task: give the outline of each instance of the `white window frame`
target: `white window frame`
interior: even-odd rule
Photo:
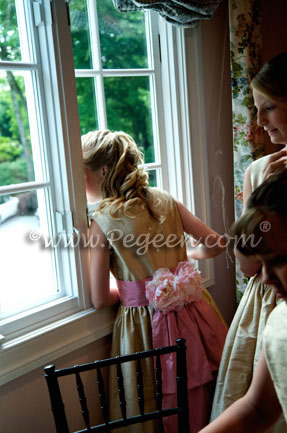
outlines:
[[[161,73],[163,105],[158,108],[158,123],[161,143],[166,143],[165,152],[161,147],[161,153],[163,172],[163,186],[208,224],[209,220],[208,180],[204,109],[204,98],[201,65],[202,60],[201,51],[200,27],[190,30],[177,28],[168,24],[157,16],[152,18],[159,21],[161,48]],[[103,337],[111,333],[116,312],[114,307],[98,311],[90,306],[87,251],[75,250],[76,259],[73,276],[78,286],[83,288],[77,307],[64,317],[58,315],[53,322],[40,321],[37,328],[30,329],[24,334],[8,340],[0,340],[0,385],[5,383]],[[52,88],[47,88],[47,81],[43,84],[48,102],[54,106],[54,112],[47,111],[49,124],[54,126],[49,129],[50,139],[57,139],[67,168],[68,176],[72,181],[65,186],[64,199],[57,208],[61,210],[71,209],[74,216],[73,226],[81,233],[85,234],[87,229],[85,188],[82,164],[78,164],[81,159],[80,131],[76,99],[75,79],[71,55],[72,50],[69,29],[62,24],[67,18],[66,1],[52,0],[38,0],[47,27],[51,25],[50,1],[52,6],[54,21],[54,40],[46,40],[47,44],[54,44],[61,55],[57,57],[57,69],[49,71],[54,78]],[[207,260],[203,267],[205,287],[213,284],[213,271],[211,262]],[[51,69],[51,64],[48,58],[44,68]],[[192,77],[187,83],[187,76]]]
[[[67,168],[70,164],[69,153],[64,153],[64,129],[62,121],[63,115],[63,109],[59,104],[60,100],[65,101],[59,90],[65,90],[56,85],[56,71],[53,67],[54,63],[50,61],[48,55],[43,57],[41,63],[1,62],[0,67],[23,71],[37,71],[39,82],[35,82],[33,87],[38,106],[33,112],[29,119],[48,117],[48,123],[42,120],[43,130],[37,132],[38,140],[41,144],[45,135],[45,143],[50,143],[50,147],[43,151],[51,153],[50,158],[55,163],[49,169],[55,173],[54,177],[48,174],[43,182],[30,182],[25,184],[0,187],[1,193],[23,192],[33,190],[40,190],[46,187],[53,190],[52,199],[55,213],[50,215],[50,223],[54,228],[53,233],[61,232],[59,215],[72,215],[72,195],[69,189],[70,182],[62,177],[59,165]],[[79,273],[76,273],[76,269],[79,265],[79,252],[77,248],[73,249],[61,249],[61,254],[57,254],[57,259],[61,268],[68,268],[71,272],[60,273],[61,287],[65,288],[65,296],[54,296],[54,301],[43,303],[38,306],[8,318],[1,321],[2,346],[22,337],[24,328],[28,332],[33,332],[39,328],[39,323],[43,326],[49,325],[50,322],[58,320],[77,312],[84,307],[83,297],[79,289],[80,285]],[[51,24],[51,14],[49,1],[43,4],[35,1],[32,5],[38,5],[40,10],[39,20],[45,20],[46,25],[39,21],[40,44],[53,59],[53,54],[47,47],[55,46],[50,29]],[[22,7],[21,24],[34,22],[33,9]],[[40,54],[37,37],[34,42],[28,42],[33,52],[32,58],[40,58]],[[70,110],[70,116],[76,117],[76,111]],[[50,87],[42,83],[53,83]],[[39,91],[40,85],[44,92]],[[46,101],[42,100],[45,93]],[[34,134],[32,125],[31,135]],[[58,142],[58,146],[51,145]],[[28,94],[27,99],[32,96]],[[30,81],[34,80],[32,76]]]
[[[160,19],[161,56],[162,60],[162,79],[166,142],[166,156],[168,171],[168,178],[166,182],[169,192],[180,201],[181,201],[197,216],[208,225],[210,225],[210,200],[208,172],[208,164],[204,94],[204,87],[202,65],[201,30],[199,26],[192,29],[183,29],[169,25]],[[206,288],[214,285],[214,268],[212,260],[205,260],[196,262],[203,275],[203,284]]]

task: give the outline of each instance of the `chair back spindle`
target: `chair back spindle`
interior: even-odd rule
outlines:
[[[160,413],[162,409],[162,371],[160,357],[158,354],[156,357],[156,365],[155,372],[156,380],[155,378],[156,388],[156,398],[157,408]]]
[[[138,404],[141,416],[142,415],[144,415],[144,399],[143,380],[143,376],[140,359],[138,359],[137,362],[136,374],[137,380],[137,386],[138,400]]]
[[[45,376],[47,383],[50,396],[51,407],[54,417],[56,428],[57,433],[70,433],[69,430],[66,417],[64,404],[62,398],[57,376],[55,373],[55,365],[51,365],[44,368],[45,372]]]
[[[90,429],[90,422],[89,411],[87,405],[86,397],[85,395],[84,388],[79,371],[76,368],[75,372],[76,380],[76,384],[80,403],[82,411],[82,416],[84,420],[85,425],[88,430]]]
[[[126,417],[126,404],[125,393],[123,377],[121,366],[121,364],[119,363],[117,363],[117,374],[118,390],[120,405],[120,406],[122,417],[125,421]]]
[[[96,366],[97,375],[98,395],[100,400],[101,410],[102,412],[105,425],[108,425],[109,421],[109,414],[107,400],[104,385],[104,381],[102,375],[101,370],[99,366]]]
[[[179,412],[178,413],[178,432],[184,432],[189,431],[189,426],[188,419],[184,414],[189,411],[188,404],[187,374],[186,357],[186,348],[184,339],[178,339],[177,343],[180,349],[177,353],[177,374],[176,378],[177,382],[177,391]]]

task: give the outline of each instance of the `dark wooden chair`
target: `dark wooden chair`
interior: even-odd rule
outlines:
[[[53,412],[57,433],[70,433],[68,425],[58,379],[59,377],[71,375],[75,375],[77,389],[83,418],[86,428],[85,428],[74,433],[95,432],[107,432],[120,427],[143,422],[154,419],[160,419],[162,424],[162,418],[177,414],[178,420],[178,433],[189,433],[189,415],[187,385],[186,358],[186,348],[184,339],[178,339],[175,346],[169,346],[117,357],[106,359],[62,369],[56,370],[54,365],[46,366],[44,369],[49,391],[51,403],[51,407]],[[162,406],[162,384],[161,355],[172,353],[176,351],[177,371],[176,377],[177,385],[177,406],[163,409]],[[80,374],[89,370],[96,370],[97,378],[98,390],[104,422],[102,424],[94,426],[90,426],[90,418],[84,389]],[[125,392],[121,368],[121,364],[130,361],[136,360],[137,364],[136,380],[138,393],[139,414],[127,418],[126,409]],[[112,365],[117,365],[117,371],[118,389],[122,419],[109,421],[109,413],[101,368]],[[157,410],[148,413],[144,412],[144,389],[143,384],[145,379],[143,376],[141,366],[141,360],[147,358],[155,357],[155,385],[156,393],[155,397]]]

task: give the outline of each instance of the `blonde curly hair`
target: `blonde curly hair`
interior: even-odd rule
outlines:
[[[101,190],[103,199],[98,208],[99,212],[108,206],[110,215],[115,219],[122,209],[126,215],[132,217],[127,212],[133,205],[144,204],[150,215],[157,221],[161,222],[162,217],[156,214],[151,207],[151,198],[148,192],[148,174],[143,167],[138,166],[144,162],[143,156],[132,137],[121,131],[99,130],[89,132],[82,136],[82,149],[84,165],[93,172],[105,166],[107,167],[107,172],[101,184]]]

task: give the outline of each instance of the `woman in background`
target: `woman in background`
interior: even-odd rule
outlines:
[[[262,334],[269,315],[275,307],[283,299],[277,299],[276,294],[269,285],[263,284],[260,278],[260,264],[250,258],[245,258],[237,249],[235,253],[239,262],[241,271],[251,278],[239,305],[229,330],[224,349],[220,366],[212,410],[211,420],[215,419],[228,407],[234,402],[245,395],[250,386],[254,371],[260,355],[262,346]],[[251,83],[255,105],[258,111],[257,122],[269,135],[271,142],[278,145],[279,150],[270,155],[265,156],[253,162],[247,169],[244,177],[243,192],[243,213],[245,210],[247,201],[253,190],[273,173],[286,168],[287,160],[287,53],[284,52],[268,61],[253,79]],[[268,432],[277,433],[287,432],[287,426],[283,418]]]

